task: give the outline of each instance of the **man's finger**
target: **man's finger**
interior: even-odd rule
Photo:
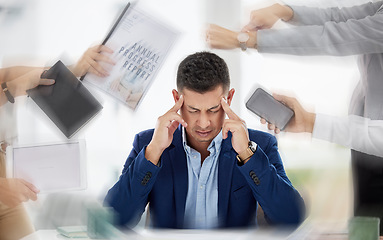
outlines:
[[[168,113],[168,114],[173,114],[168,116],[169,120],[168,119],[169,123],[167,126],[169,129],[171,126],[174,122],[174,121],[179,122],[177,123],[184,125],[182,126],[187,127],[187,123],[184,120],[179,114],[175,112],[176,113]]]
[[[178,112],[178,110],[182,107],[184,99],[183,95],[181,95],[177,102],[175,104],[169,111]]]
[[[223,97],[221,100],[221,104],[223,109],[229,118],[230,119],[236,120],[240,120],[242,121],[232,110],[229,105]]]
[[[178,128],[179,122],[177,121],[173,121],[168,128],[170,132],[170,133],[174,134],[175,130]]]

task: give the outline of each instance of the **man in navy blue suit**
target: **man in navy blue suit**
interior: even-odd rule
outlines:
[[[235,90],[230,88],[229,72],[225,61],[213,53],[201,52],[190,55],[180,63],[177,75],[177,90],[172,91],[175,104],[168,112],[158,118],[155,129],[147,130],[137,134],[130,153],[118,182],[110,189],[105,199],[105,204],[114,208],[118,215],[118,224],[132,227],[137,224],[148,203],[152,227],[163,228],[235,228],[256,226],[257,202],[262,207],[267,221],[274,225],[296,225],[303,221],[305,214],[304,202],[297,190],[293,187],[286,174],[279,154],[275,137],[267,133],[246,128],[246,123],[231,110],[230,106]]]

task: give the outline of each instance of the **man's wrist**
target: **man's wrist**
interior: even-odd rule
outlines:
[[[150,161],[155,165],[157,165],[159,161],[162,154],[163,150],[162,151],[153,146],[150,142],[149,144],[146,148],[145,153],[145,158]]]
[[[238,162],[240,162],[241,164],[245,164],[254,154],[257,148],[257,144],[251,141],[250,140],[246,149],[238,153],[237,157],[236,155]]]

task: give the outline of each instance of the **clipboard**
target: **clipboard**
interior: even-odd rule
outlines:
[[[65,142],[30,144],[7,146],[7,177],[20,178],[25,180],[33,184],[39,189],[41,193],[48,193],[61,191],[78,190],[86,189],[87,185],[86,162],[86,149],[84,140],[70,140]]]
[[[61,131],[68,139],[70,138],[95,116],[103,107],[77,78],[73,74],[60,60],[47,71],[41,77],[46,78],[55,79],[55,84],[48,86],[41,85],[33,89],[28,90],[27,93],[32,99],[43,111]]]
[[[131,4],[129,1],[118,18],[115,22],[111,29],[108,33],[104,40],[103,41],[101,45],[105,45],[106,43],[109,39],[113,33],[114,31],[117,27],[121,20],[124,16],[129,8]],[[80,77],[81,82],[85,77],[86,75],[86,72],[84,75]]]
[[[98,62],[104,69],[108,71],[108,76],[101,76],[89,72],[80,79],[91,84],[133,110],[141,103],[149,88],[166,60],[180,33],[164,22],[159,19],[154,17],[137,7],[135,3],[128,3],[118,18],[102,43],[113,51],[112,53],[104,53],[116,63],[112,65],[102,61]]]

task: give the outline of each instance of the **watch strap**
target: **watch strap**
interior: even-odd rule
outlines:
[[[247,49],[246,42],[240,42],[239,44],[242,51],[246,51]]]
[[[3,82],[1,85],[1,86],[3,90],[2,90],[6,96],[8,100],[10,103],[14,103],[15,102],[14,98],[9,91],[6,83],[7,82]]]
[[[236,156],[237,160],[242,163],[247,160],[253,156],[256,150],[257,146],[255,143],[255,148],[253,148],[253,142],[251,141],[249,141],[248,146],[245,151],[241,153]]]

